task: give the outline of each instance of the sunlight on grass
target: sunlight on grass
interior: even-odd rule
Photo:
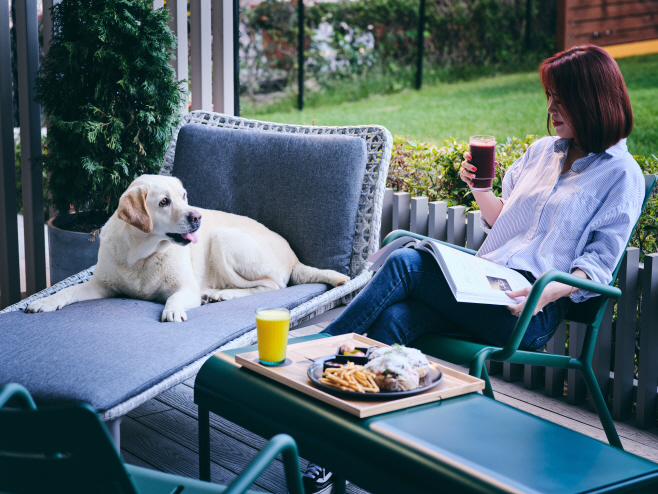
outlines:
[[[421,91],[410,90],[390,95],[374,95],[361,101],[288,112],[258,115],[259,120],[296,124],[310,124],[326,126],[372,124],[384,125],[393,134],[408,136],[412,139],[427,140],[439,143],[450,136],[465,140],[472,134],[494,134],[499,141],[511,136],[522,137],[528,134],[546,135],[546,102],[537,73],[521,73],[425,87]],[[635,128],[628,141],[630,153],[642,155],[658,154],[658,54],[618,60],[626,81],[635,114]]]

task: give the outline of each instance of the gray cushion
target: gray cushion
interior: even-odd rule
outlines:
[[[250,217],[260,222],[286,239],[302,263],[315,267],[336,270],[347,275],[351,256],[360,194],[362,189],[367,157],[365,141],[361,138],[335,135],[311,135],[230,130],[197,124],[188,124],[179,130],[173,170],[173,175],[181,179],[188,192],[189,203],[199,207],[229,212]]]
[[[33,314],[26,314],[20,311],[0,315],[0,385],[10,382],[20,383],[30,391],[38,404],[53,404],[80,400],[89,403],[99,410],[104,411],[146,390],[201,357],[255,327],[255,309],[265,306],[295,307],[325,292],[327,287],[321,284],[306,284],[254,295],[230,301],[210,304],[188,311],[189,320],[184,323],[160,323],[159,318],[164,306],[156,303],[130,299],[105,299],[76,303],[56,312]]]

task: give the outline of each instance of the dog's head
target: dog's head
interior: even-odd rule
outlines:
[[[132,183],[121,196],[117,212],[118,218],[138,229],[145,233],[157,236],[180,245],[186,245],[191,242],[195,243],[198,239],[196,232],[200,226],[201,214],[196,210],[188,205],[186,192],[178,178],[155,175],[142,175]]]

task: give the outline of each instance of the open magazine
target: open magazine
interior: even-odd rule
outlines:
[[[518,290],[532,285],[526,278],[516,271],[469,254],[436,241],[428,240],[419,241],[411,237],[401,237],[369,257],[368,261],[373,263],[369,270],[376,271],[381,267],[390,254],[400,248],[412,248],[429,252],[435,259],[442,270],[456,300],[462,302],[509,306],[523,301],[524,297],[511,298],[504,292]]]

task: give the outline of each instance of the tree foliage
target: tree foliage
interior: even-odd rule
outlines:
[[[102,211],[108,218],[117,207],[120,195],[134,178],[145,173],[157,173],[177,122],[184,92],[175,79],[173,69],[168,64],[177,40],[167,26],[169,17],[166,9],[153,10],[148,0],[64,0],[52,8],[53,34],[52,42],[36,83],[37,97],[49,120],[48,153],[43,159],[44,168],[49,174],[48,186],[54,207],[61,212],[68,212],[71,204],[76,211]]]

